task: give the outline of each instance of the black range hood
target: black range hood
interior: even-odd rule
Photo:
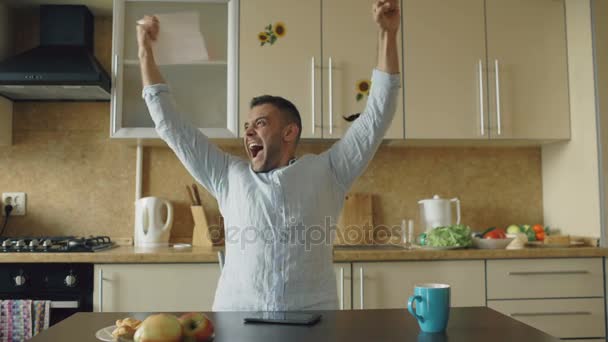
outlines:
[[[0,62],[0,94],[14,101],[110,101],[110,78],[93,55],[93,16],[86,6],[78,5],[41,5],[40,10],[40,46]]]

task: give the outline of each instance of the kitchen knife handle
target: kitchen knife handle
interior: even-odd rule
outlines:
[[[98,272],[98,303],[99,312],[103,312],[103,270],[101,267]]]
[[[340,310],[344,310],[344,267],[340,267]]]
[[[481,132],[481,136],[485,136],[485,112],[483,94],[484,96],[483,85],[483,64],[481,59],[480,59],[478,64],[479,80],[479,91],[480,113],[480,120]]]
[[[196,184],[193,183],[192,185],[195,198],[196,202],[196,205],[200,206],[201,204],[202,206],[201,198],[200,200],[200,195],[197,187]]]
[[[329,114],[329,135],[333,135],[333,71],[333,66],[332,59],[333,58],[329,57],[328,64],[328,88],[329,94],[328,98]]]
[[[495,59],[495,80],[496,102],[497,124],[497,133],[499,136],[502,134],[501,123],[501,111],[500,90],[499,68],[499,63],[497,59]]]
[[[196,205],[194,198],[194,197],[190,188],[187,184],[186,187],[190,201],[191,201],[191,205],[194,206]]]
[[[363,267],[360,267],[359,271],[360,275],[360,309],[364,309],[364,274]]]
[[[315,58],[313,55],[311,62],[311,102],[312,124],[312,134],[314,137],[315,133],[315,128],[316,124],[315,120],[316,112],[315,113],[316,106],[315,99],[316,95],[315,90]]]

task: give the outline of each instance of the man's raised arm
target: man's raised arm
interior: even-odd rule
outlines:
[[[225,176],[227,172],[230,157],[208,141],[208,138],[195,127],[183,119],[177,111],[172,97],[155,61],[151,47],[152,41],[156,40],[159,30],[159,23],[157,18],[152,16],[146,16],[137,23],[137,36],[139,48],[138,53],[142,77],[143,91],[143,96],[155,125],[156,131],[175,153],[179,159],[193,177],[201,184],[216,198],[226,186],[225,181]]]
[[[391,123],[395,113],[396,104],[400,86],[399,63],[397,44],[398,31],[400,23],[400,12],[397,0],[379,0],[374,3],[372,10],[373,17],[379,28],[378,39],[378,62],[371,79],[371,88],[365,109],[349,129],[341,140],[337,142],[327,151],[330,165],[336,180],[345,192],[349,189],[353,182],[365,169],[375,153]]]

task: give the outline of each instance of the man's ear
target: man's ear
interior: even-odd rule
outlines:
[[[283,130],[283,139],[284,141],[289,142],[296,141],[299,133],[299,130],[296,124],[292,123],[289,123]]]

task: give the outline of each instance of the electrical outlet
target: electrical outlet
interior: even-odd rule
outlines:
[[[26,213],[26,193],[22,192],[12,192],[8,193],[2,193],[2,208],[0,208],[2,212],[2,216],[5,216],[4,206],[9,204],[13,206],[13,209],[10,215],[13,216],[24,216]]]

